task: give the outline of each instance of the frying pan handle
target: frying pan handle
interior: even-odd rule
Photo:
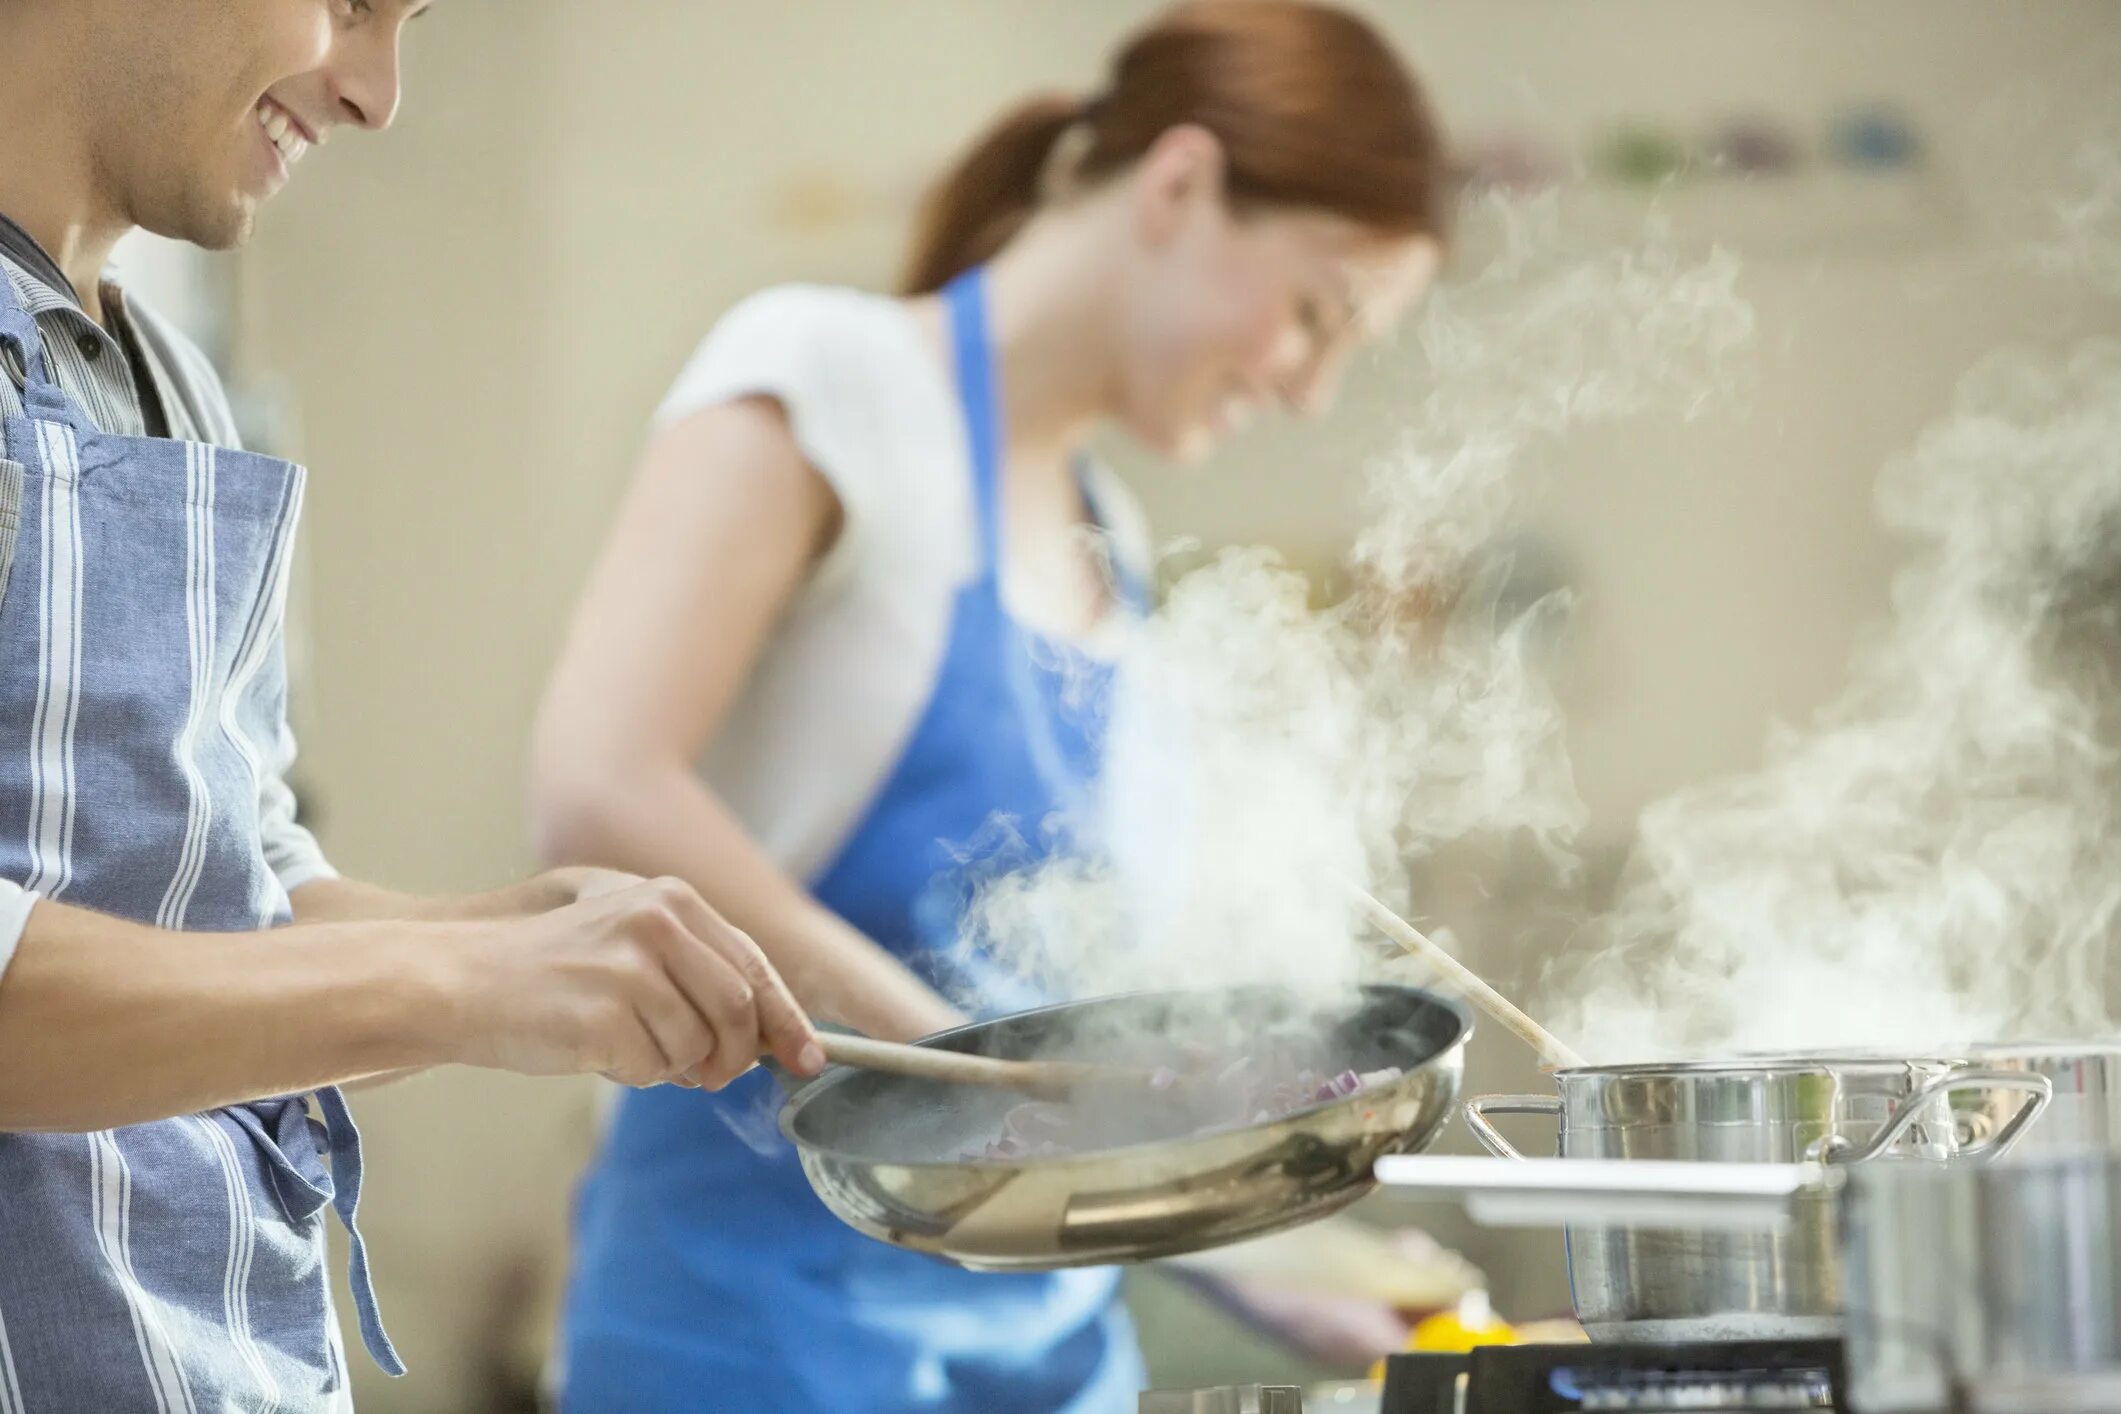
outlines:
[[[1497,1157],[1520,1161],[1527,1158],[1506,1139],[1488,1118],[1489,1114],[1526,1114],[1559,1115],[1562,1106],[1558,1097],[1532,1095],[1496,1095],[1476,1097],[1463,1103],[1462,1111],[1466,1124],[1481,1144]]]
[[[1838,1136],[1828,1136],[1809,1146],[1805,1158],[1835,1164],[1862,1163],[1884,1153],[1922,1119],[1934,1101],[1958,1092],[2000,1090],[2025,1092],[2031,1096],[1992,1138],[1960,1151],[1955,1157],[1984,1163],[2004,1156],[2052,1101],[2053,1083],[2044,1076],[1989,1070],[1963,1070],[1934,1079],[1912,1092],[1888,1123],[1868,1142],[1857,1148]]]

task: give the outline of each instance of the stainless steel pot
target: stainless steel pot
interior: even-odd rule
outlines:
[[[1395,1191],[1460,1196],[1483,1221],[1544,1226],[1696,1216],[1721,1204],[1731,1221],[1766,1230],[1772,1205],[1783,1222],[1805,1201],[1833,1199],[1847,1278],[1846,1359],[1851,1405],[1865,1414],[2121,1414],[2121,1156],[2082,1151],[2071,1155],[2013,1156],[2003,1163],[1939,1162],[1892,1158],[1861,1164],[1736,1165],[1539,1159],[1519,1163],[1406,1157],[1380,1162],[1379,1179]]]
[[[1852,1397],[1867,1414],[1950,1408],[2021,1409],[2030,1414],[2121,1410],[2121,1157],[2080,1152],[2069,1156],[2016,1157],[2001,1165],[1872,1164],[1851,1175],[1843,1201],[1849,1285],[1846,1338]]]
[[[1523,1158],[1495,1128],[1489,1116],[1514,1113],[1558,1115],[1557,1153],[1561,1158],[1761,1164],[1858,1163],[1886,1154],[1945,1159],[2002,1154],[2038,1114],[2046,1082],[2028,1075],[1957,1069],[1950,1063],[1816,1057],[1579,1068],[1556,1073],[1557,1096],[1484,1096],[1465,1105],[1467,1124],[1493,1154]],[[1831,1196],[1813,1190],[1792,1199],[1789,1222],[1777,1231],[1574,1223],[1565,1229],[1575,1313],[1594,1340],[1637,1341],[1826,1338],[1841,1331],[1843,1272]],[[2019,1097],[2019,1110],[1999,1126],[1985,1120],[1999,1090]]]
[[[2005,1072],[2044,1077],[2052,1084],[2052,1100],[2039,1120],[2024,1132],[2014,1151],[2021,1156],[2096,1151],[2121,1153],[2121,1041],[2074,1041],[2066,1042],[1989,1042],[1960,1045],[1938,1051],[1918,1064]],[[1977,1138],[2011,1119],[2021,1104],[2016,1092],[1996,1091],[1986,1101],[1954,1102],[1969,1136]],[[1847,1050],[1836,1056],[1901,1062],[1906,1054]],[[1764,1055],[1745,1059],[1783,1060],[1787,1055]]]
[[[1133,1040],[1227,1045],[1232,1037],[1271,1036],[1297,1025],[1313,1040],[1328,1070],[1400,1068],[1401,1078],[1264,1123],[1049,1157],[979,1158],[1019,1095],[838,1067],[802,1088],[785,1106],[780,1120],[818,1197],[844,1222],[880,1240],[984,1270],[1034,1270],[1165,1257],[1277,1231],[1338,1210],[1373,1189],[1377,1159],[1423,1148],[1449,1118],[1458,1097],[1471,1018],[1458,1004],[1416,988],[1373,985],[1342,1006],[1322,1012],[1278,989],[1257,987],[1131,994],[1045,1008],[943,1032],[920,1044],[1007,1058],[1065,1058],[1096,1037],[1111,1060]]]
[[[1973,1068],[2045,1077],[2052,1085],[2053,1099],[2042,1116],[2027,1129],[2014,1152],[2021,1157],[2089,1152],[2121,1153],[2121,1043],[1987,1043],[1966,1048],[1963,1057]],[[2009,1115],[1986,1103],[1977,1112],[1983,1124],[2001,1125]],[[2006,1112],[2012,1102],[2008,1094],[1992,1094]]]

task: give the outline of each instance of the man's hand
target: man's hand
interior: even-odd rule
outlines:
[[[588,897],[533,917],[479,924],[460,947],[438,949],[457,1060],[531,1074],[596,1072],[635,1086],[669,1082],[719,1089],[750,1069],[764,1051],[805,1077],[822,1069],[823,1057],[809,1022],[755,942],[722,919],[686,884],[668,879],[619,887],[606,871],[580,871],[574,882]]]
[[[560,897],[560,901],[552,906],[560,907],[637,887],[645,881],[639,876],[622,871],[589,866],[576,866],[551,870],[530,881],[534,884],[542,884]]]
[[[290,895],[294,917],[297,923],[371,921],[463,921],[530,917],[642,884],[640,876],[591,866],[554,869],[505,887],[478,894],[445,896],[413,895],[347,879],[320,879],[304,885]]]

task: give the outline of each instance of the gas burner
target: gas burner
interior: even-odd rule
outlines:
[[[1697,1411],[1744,1414],[1791,1410],[1842,1411],[1843,1359],[1840,1344],[1831,1341],[1652,1345],[1554,1345],[1480,1348],[1469,1355],[1404,1355],[1389,1360],[1381,1414],[1564,1414],[1568,1411],[1626,1411],[1630,1414],[1693,1414]]]

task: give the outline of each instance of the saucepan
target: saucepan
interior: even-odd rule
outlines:
[[[1471,1017],[1457,1003],[1416,987],[1370,986],[1338,1004],[1322,1007],[1282,988],[1256,987],[1132,993],[1053,1006],[968,1025],[925,1039],[921,1045],[1009,1059],[1074,1059],[1119,1063],[1176,1050],[1241,1052],[1255,1043],[1286,1047],[1292,1037],[1322,1073],[1399,1071],[1398,1076],[1270,1118],[1197,1131],[1183,1106],[1156,1096],[1084,1094],[1078,1105],[1132,1106],[1121,1142],[1003,1158],[994,1144],[1021,1098],[1006,1091],[837,1067],[798,1090],[783,1108],[781,1122],[817,1195],[842,1221],[879,1240],[982,1270],[1038,1270],[1164,1258],[1270,1233],[1331,1214],[1372,1190],[1377,1160],[1425,1148],[1448,1120],[1458,1100]]]
[[[1380,1180],[1396,1190],[1444,1193],[1466,1200],[1475,1218],[1504,1225],[1686,1227],[1714,1218],[1732,1230],[1787,1231],[1807,1204],[1825,1203],[1835,1212],[1834,1235],[1846,1273],[1844,1338],[1850,1403],[1865,1414],[1923,1414],[1948,1409],[1980,1414],[2114,1414],[2121,1409],[2121,1155],[2086,1148],[2067,1153],[2017,1152],[2002,1158],[1990,1156],[1919,1157],[1885,1155],[1857,1165],[1542,1159],[1520,1162],[1402,1157],[1380,1163]]]
[[[2103,1152],[2037,1153],[2022,1151],[2003,1164],[1880,1163],[1852,1174],[1841,1204],[1849,1283],[1846,1334],[1851,1395],[1867,1414],[1898,1414],[1949,1408],[2011,1410],[2029,1414],[2121,1411],[2121,1159]]]
[[[2052,1100],[2042,1115],[2025,1132],[2015,1151],[2018,1156],[2121,1153],[2121,1042],[1986,1042],[1962,1047],[1955,1052],[1971,1068],[2043,1077],[2052,1086]],[[2016,1096],[1995,1090],[1983,1107],[1983,1121],[1990,1126],[2000,1125],[2008,1116],[2001,1111],[2015,1108]]]
[[[1495,1114],[1536,1113],[1558,1118],[1554,1152],[1566,1159],[1655,1161],[1684,1164],[1855,1165],[1883,1157],[1920,1157],[1947,1163],[1999,1157],[2039,1117],[2052,1087],[2045,1078],[2019,1070],[1969,1069],[1949,1060],[1789,1056],[1564,1070],[1556,1073],[1557,1096],[1486,1096],[1467,1103],[1466,1121],[1482,1143],[1501,1158],[1523,1158],[1490,1121]],[[1731,1230],[1727,1226],[1580,1222],[1565,1228],[1571,1288],[1577,1317],[1595,1341],[1655,1341],[1831,1338],[1841,1331],[1844,1274],[1832,1200],[1822,1191],[1794,1194],[1787,1221],[1770,1230]]]

